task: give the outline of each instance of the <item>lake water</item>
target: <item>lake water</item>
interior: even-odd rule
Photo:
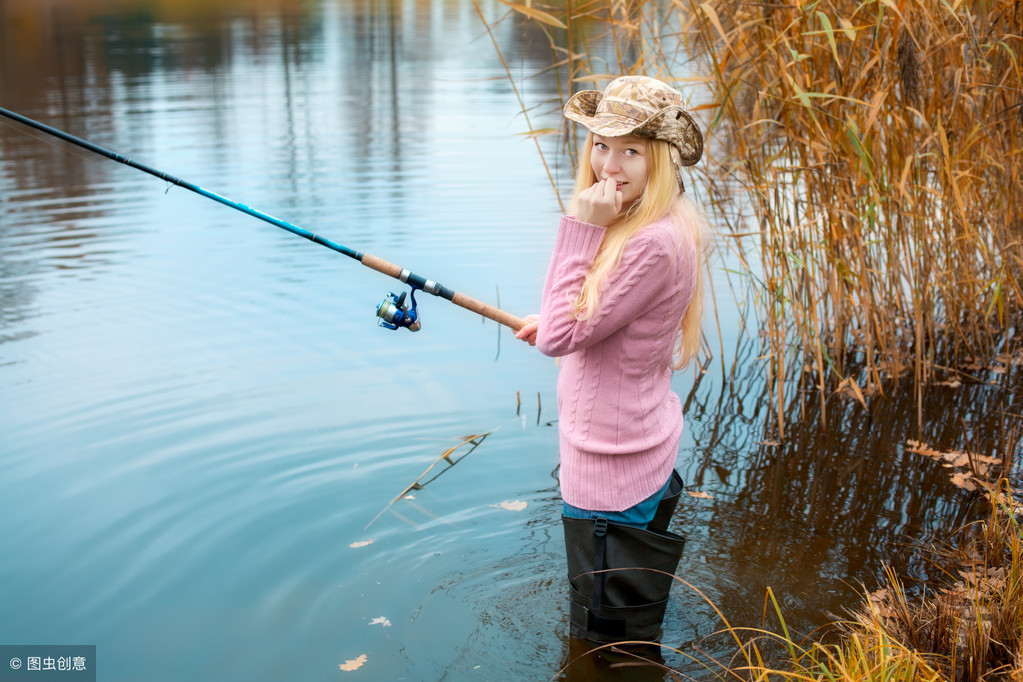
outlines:
[[[438,298],[419,296],[422,332],[378,328],[375,305],[403,286],[343,256],[180,188],[4,120],[0,132],[0,644],[95,644],[101,680],[495,680],[552,678],[579,651],[567,636],[567,591],[558,489],[554,364],[497,326]],[[496,51],[471,1],[379,2],[0,0],[0,105],[371,254],[520,315],[535,312],[560,207]],[[1002,440],[998,409],[1013,406],[1013,369],[995,383],[934,392],[920,427],[910,395],[894,398],[867,410],[832,396],[823,430],[814,393],[793,391],[786,439],[776,442],[755,341],[741,332],[725,248],[710,258],[718,309],[705,323],[715,357],[699,384],[692,369],[673,379],[688,408],[679,465],[688,489],[672,526],[690,538],[679,572],[735,625],[760,626],[767,586],[779,596],[789,625],[805,633],[856,602],[863,582],[872,587],[886,562],[921,580],[929,569],[906,551],[964,518],[970,500],[940,468],[905,450],[906,439],[993,452]],[[547,39],[514,16],[494,28],[536,128],[559,126],[554,73],[526,80],[550,64]],[[714,608],[681,583],[668,606],[664,643],[690,654],[728,655]],[[446,451],[471,434],[491,433],[453,468],[441,461],[423,488],[389,504]],[[563,673],[574,679],[639,679],[591,660]],[[542,143],[553,176],[566,193],[571,169],[552,137]],[[699,678],[700,667],[669,650],[664,662]],[[482,4],[490,22],[503,15],[503,4]]]

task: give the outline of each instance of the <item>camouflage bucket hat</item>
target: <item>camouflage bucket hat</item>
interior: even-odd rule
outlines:
[[[611,137],[630,135],[661,140],[670,143],[672,160],[677,166],[692,166],[698,162],[703,152],[703,136],[694,118],[683,108],[681,93],[658,80],[647,76],[625,76],[613,80],[603,91],[589,90],[576,93],[565,104],[563,112],[565,117],[582,125],[595,134]]]

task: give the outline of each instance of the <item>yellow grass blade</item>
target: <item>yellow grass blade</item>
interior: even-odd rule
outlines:
[[[549,13],[529,6],[507,0],[501,0],[499,1],[508,6],[513,10],[542,23],[562,29],[566,28],[566,24]]]

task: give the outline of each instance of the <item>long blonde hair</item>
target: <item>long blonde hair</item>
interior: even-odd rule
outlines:
[[[573,302],[576,320],[588,320],[598,309],[601,284],[619,265],[627,243],[639,230],[669,214],[692,241],[697,253],[693,296],[679,324],[680,333],[674,354],[673,369],[681,369],[697,356],[702,338],[701,324],[703,309],[703,236],[706,220],[694,202],[680,191],[677,174],[670,158],[669,144],[659,140],[647,139],[648,179],[642,195],[609,225],[600,248],[584,280],[583,286]],[[589,133],[581,151],[573,195],[568,214],[575,215],[579,193],[598,181],[590,162],[590,152],[593,146],[593,134]]]

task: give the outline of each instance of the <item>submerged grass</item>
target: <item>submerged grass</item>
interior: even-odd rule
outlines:
[[[737,0],[561,0],[548,4],[502,0],[511,10],[534,22],[550,41],[560,102],[580,87],[598,87],[618,74],[645,73],[710,96],[693,103],[704,113],[709,139],[705,184],[710,204],[730,233],[728,243],[748,268],[776,404],[779,433],[784,433],[785,380],[797,375],[817,387],[821,402],[838,390],[864,403],[869,394],[895,390],[901,377],[912,377],[917,394],[949,372],[987,366],[998,353],[1014,353],[1014,333],[1023,309],[1023,8],[1019,0],[954,1],[914,0],[776,0],[754,3]],[[563,143],[573,155],[577,137],[566,128]]]

